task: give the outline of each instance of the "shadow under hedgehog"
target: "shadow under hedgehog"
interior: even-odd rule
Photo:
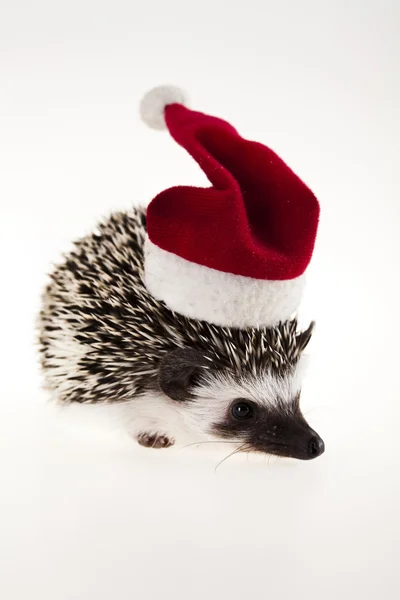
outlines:
[[[158,448],[180,443],[226,440],[243,449],[302,459],[312,459],[324,453],[324,443],[304,419],[299,404],[304,362],[303,352],[311,337],[313,324],[305,331],[299,331],[295,315],[300,303],[307,268],[312,256],[319,221],[319,204],[313,193],[272,150],[256,142],[244,140],[231,125],[220,119],[190,110],[181,89],[161,86],[148,93],[141,103],[142,120],[155,129],[167,128],[176,142],[186,149],[203,170],[212,185],[207,188],[179,186],[161,192],[147,207],[116,213],[100,224],[94,233],[76,242],[62,264],[55,268],[43,297],[43,305],[39,320],[41,358],[47,386],[61,403],[107,403],[141,445]]]

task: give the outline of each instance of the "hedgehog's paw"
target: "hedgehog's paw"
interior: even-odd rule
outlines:
[[[175,443],[174,439],[161,432],[142,432],[137,435],[136,439],[139,444],[145,447],[152,448],[167,448],[171,446]]]

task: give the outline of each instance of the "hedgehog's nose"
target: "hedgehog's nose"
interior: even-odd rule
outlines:
[[[325,445],[322,439],[318,436],[315,435],[309,440],[308,445],[308,453],[310,458],[315,458],[321,455],[325,450]]]

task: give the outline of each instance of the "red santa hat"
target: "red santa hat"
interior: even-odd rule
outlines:
[[[319,219],[319,204],[313,193],[285,163],[269,148],[259,143],[245,139],[226,121],[188,109],[185,93],[175,87],[159,87],[149,92],[142,101],[141,114],[144,121],[155,129],[168,129],[175,141],[188,151],[205,173],[211,184],[208,188],[179,186],[163,191],[152,200],[147,210],[147,237],[145,245],[145,283],[152,296],[163,301],[172,310],[185,316],[219,325],[244,328],[251,326],[273,326],[290,318],[299,306],[305,281],[305,272],[312,256]]]

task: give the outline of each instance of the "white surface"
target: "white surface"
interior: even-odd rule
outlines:
[[[200,5],[174,0],[159,3],[73,1],[66,3],[42,1],[2,3],[0,26],[0,168],[1,352],[0,433],[0,598],[7,600],[96,600],[144,598],[204,599],[209,598],[394,599],[399,597],[399,444],[398,309],[399,223],[399,4],[393,1],[305,1],[229,3],[204,0]],[[170,184],[201,184],[204,180],[196,165],[164,134],[149,131],[139,120],[137,106],[144,91],[165,81],[187,88],[194,107],[228,118],[246,136],[268,143],[306,180],[321,200],[322,220],[303,313],[317,319],[311,362],[302,402],[311,423],[326,441],[326,455],[310,463],[232,457],[214,472],[214,465],[229,451],[145,451],[127,440],[74,428],[70,420],[41,405],[32,327],[47,269],[74,238],[91,229],[99,216],[149,198]]]

